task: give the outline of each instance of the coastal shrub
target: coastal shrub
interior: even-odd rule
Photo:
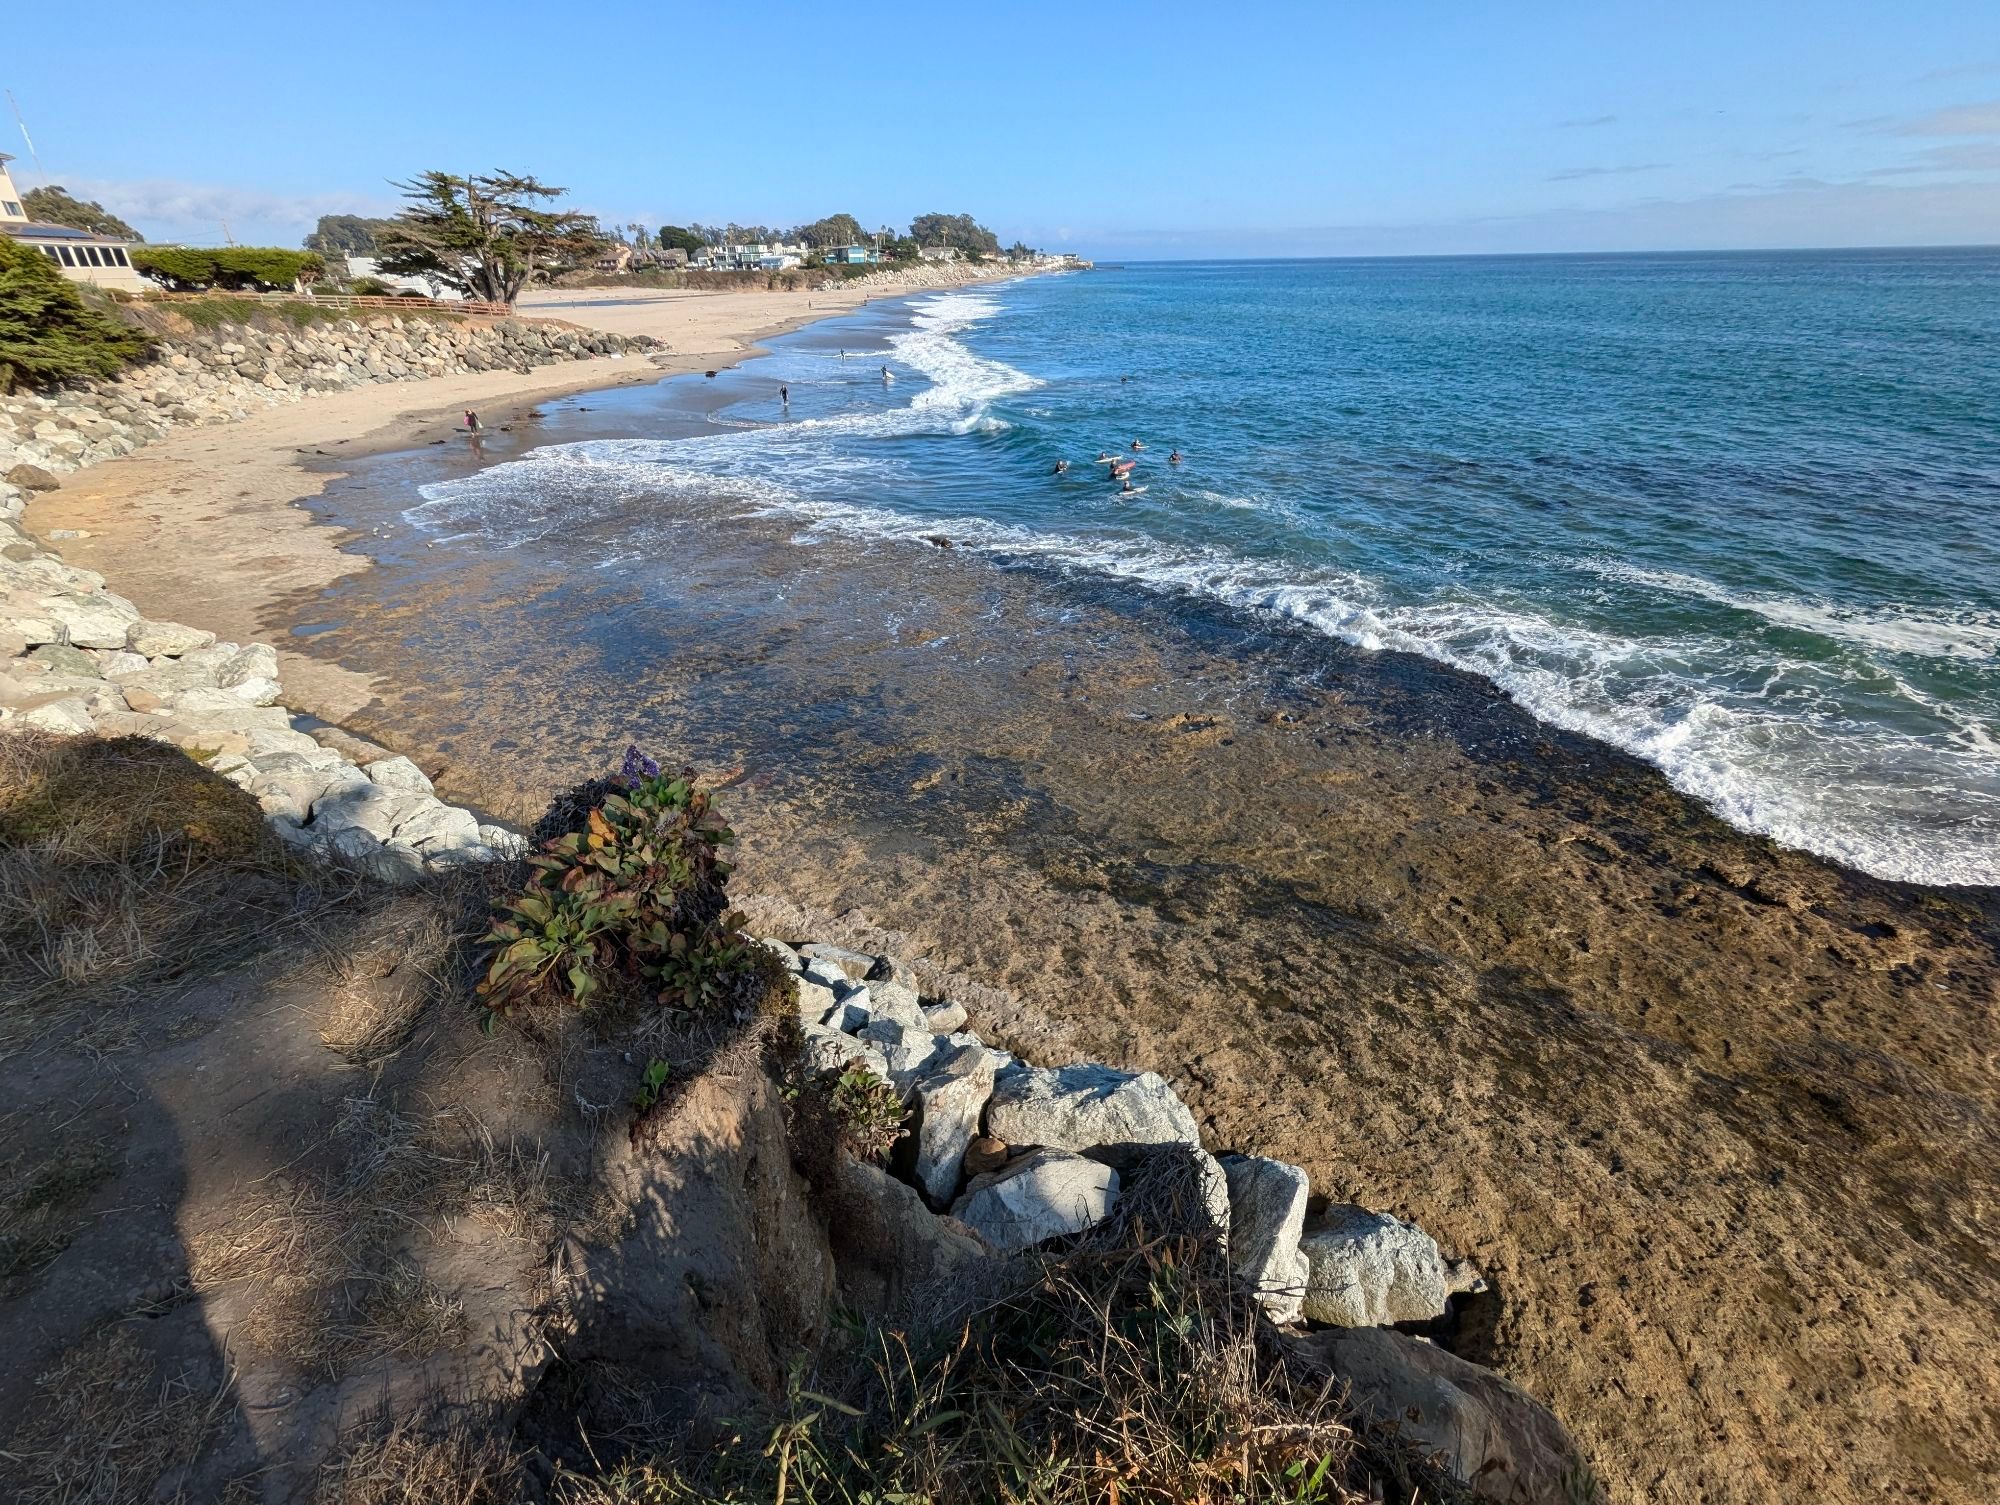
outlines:
[[[174,291],[250,291],[291,290],[296,284],[317,282],[326,274],[324,258],[313,252],[260,247],[199,248],[174,246],[142,246],[129,249],[131,264],[140,274]]]
[[[91,305],[79,285],[64,277],[56,265],[38,250],[9,236],[0,235],[0,392],[12,392],[22,387],[39,388],[77,380],[109,378],[145,355],[153,342],[144,332]]]
[[[587,785],[560,800],[536,830],[541,849],[528,861],[535,875],[527,891],[501,902],[501,913],[485,940],[496,949],[478,991],[491,1020],[527,1003],[548,1002],[588,1006],[608,993],[649,997],[660,1005],[699,1014],[723,1014],[736,1004],[766,952],[741,934],[741,919],[727,912],[724,886],[729,870],[719,850],[733,838],[707,790],[690,773],[668,776],[634,747],[618,779]]]
[[[364,276],[353,279],[348,285],[346,291],[353,296],[389,296],[394,290],[392,285],[379,277]]]
[[[853,1062],[838,1076],[827,1093],[828,1106],[844,1145],[858,1158],[875,1164],[886,1161],[896,1142],[907,1135],[907,1112],[895,1088],[861,1061]]]

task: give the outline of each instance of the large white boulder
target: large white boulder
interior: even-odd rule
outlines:
[[[113,603],[117,599],[100,592],[87,594],[67,593],[43,597],[39,615],[53,619],[64,627],[69,645],[80,648],[124,648],[134,613],[119,610]]]
[[[1300,1246],[1308,1265],[1303,1314],[1310,1321],[1346,1327],[1380,1326],[1433,1319],[1446,1313],[1448,1275],[1437,1244],[1421,1228],[1350,1204],[1333,1207],[1303,1235]]]
[[[1199,1133],[1190,1112],[1161,1077],[1152,1072],[1130,1073],[1092,1062],[1056,1068],[1014,1067],[1000,1073],[986,1114],[987,1133],[1008,1143],[1094,1153],[1113,1162],[1144,1146],[1173,1143],[1199,1146]]]
[[[142,619],[130,624],[126,644],[131,650],[147,657],[176,656],[212,645],[215,641],[215,634],[174,623]]]
[[[951,1214],[974,1229],[989,1246],[1002,1253],[1018,1251],[1058,1236],[1081,1232],[1106,1218],[1115,1204],[1120,1186],[1116,1170],[1100,1162],[1061,1150],[1043,1149],[1017,1160],[998,1172],[973,1178],[965,1193],[952,1205]]]
[[[933,1207],[947,1207],[957,1189],[966,1149],[979,1131],[982,1116],[1002,1057],[975,1042],[950,1049],[950,1054],[930,1065],[916,1081],[911,1098],[919,1116],[914,1174],[918,1186]]]
[[[1228,1155],[1219,1161],[1227,1180],[1229,1204],[1229,1247],[1233,1267],[1255,1286],[1260,1304],[1275,1323],[1298,1322],[1310,1269],[1300,1246],[1309,1195],[1309,1179],[1303,1168],[1263,1157]]]
[[[808,959],[828,962],[849,980],[858,982],[866,979],[877,964],[878,958],[870,954],[823,942],[808,943],[800,948],[800,953]]]
[[[433,783],[413,761],[404,756],[399,755],[376,760],[363,765],[363,770],[371,781],[382,787],[420,794],[433,794]]]

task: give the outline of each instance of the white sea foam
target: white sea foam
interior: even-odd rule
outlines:
[[[1596,574],[1753,613],[1776,625],[1891,654],[1983,660],[2000,655],[2000,619],[1988,611],[1903,606],[1859,607],[1800,601],[1773,595],[1735,591],[1689,573],[1644,568],[1617,561],[1594,559],[1577,562]]]

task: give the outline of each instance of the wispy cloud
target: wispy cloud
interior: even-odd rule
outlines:
[[[249,187],[165,179],[128,180],[67,178],[64,185],[78,197],[97,200],[153,238],[219,239],[225,221],[240,239],[247,234],[262,237],[283,233],[287,240],[299,239],[324,213],[389,214],[401,206],[390,192],[287,194]]]
[[[1969,172],[1978,173],[2000,171],[2000,141],[1987,142],[1960,142],[1928,148],[1907,163],[1873,169],[1864,176],[1876,177],[1934,173]]]
[[[1615,122],[1619,118],[1614,114],[1604,114],[1596,116],[1572,118],[1558,121],[1554,125],[1559,129],[1585,129],[1605,126]]]
[[[1887,128],[1891,134],[1910,136],[1969,136],[2000,135],[2000,98],[1938,109],[1912,119],[1900,121]]]
[[[1565,169],[1549,175],[1546,181],[1559,182],[1610,176],[1622,176],[1666,169],[1670,164],[1656,162],[1606,166],[1588,166]]]

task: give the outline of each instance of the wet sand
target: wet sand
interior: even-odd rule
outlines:
[[[1371,655],[1257,619],[949,550],[802,536],[786,523],[693,510],[667,519],[661,566],[579,570],[560,547],[488,552],[425,541],[397,520],[414,479],[469,460],[425,451],[345,468],[313,506],[379,561],[365,573],[275,583],[260,620],[304,628],[290,652],[354,675],[374,693],[345,722],[437,771],[444,792],[525,821],[557,787],[614,763],[627,741],[744,777],[729,799],[741,839],[738,887],[930,958],[1008,989],[975,1010],[982,1032],[1043,1059],[1085,1054],[1160,1070],[1187,1096],[1213,1145],[1272,1153],[1307,1166],[1316,1189],[1412,1216],[1494,1281],[1442,1337],[1554,1405],[1621,1501],[1989,1501],[2000,1489],[2000,1366],[1991,1349],[2000,1227],[2000,895],[1884,884],[1730,831],[1631,758],[1539,725],[1479,681],[1395,654]],[[86,560],[122,584],[132,547],[119,535]],[[241,527],[226,508],[200,525],[204,538]]]

